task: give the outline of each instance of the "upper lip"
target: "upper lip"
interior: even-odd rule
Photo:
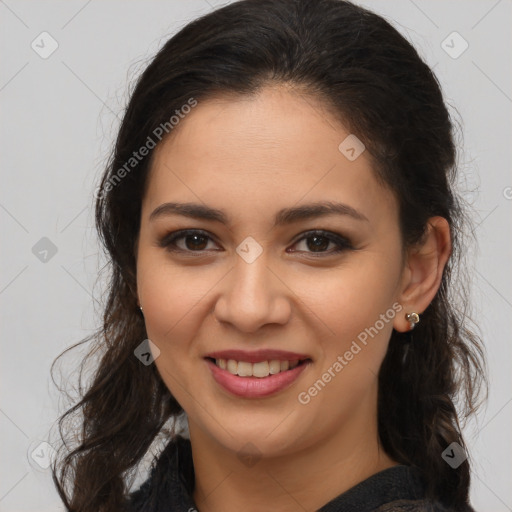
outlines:
[[[273,360],[287,361],[311,359],[309,356],[304,354],[272,349],[261,349],[253,351],[249,351],[233,349],[234,350],[229,350],[217,351],[209,353],[205,356],[207,358],[233,360],[254,363]]]

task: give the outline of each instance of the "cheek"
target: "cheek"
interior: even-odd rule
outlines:
[[[193,407],[194,400],[190,403],[190,398],[197,386],[196,382],[198,347],[193,341],[198,337],[204,317],[208,315],[208,294],[217,280],[198,268],[186,269],[164,262],[142,257],[138,277],[139,295],[144,308],[144,316],[148,338],[159,348],[160,352],[154,363],[167,387],[176,400],[186,409]]]
[[[321,367],[330,366],[338,355],[342,356],[348,351],[346,359],[350,359],[351,366],[362,365],[377,371],[387,349],[387,344],[392,331],[393,320],[401,306],[396,303],[396,285],[400,272],[398,255],[393,256],[375,253],[365,253],[355,263],[322,273],[316,272],[302,282],[300,299],[316,319],[324,334],[318,337],[323,359]]]
[[[223,275],[219,270],[200,265],[186,267],[173,264],[161,253],[146,249],[139,253],[137,273],[137,282],[139,297],[144,309],[144,315],[148,337],[161,349],[161,359],[171,361],[174,356],[180,355],[180,365],[186,365],[188,359],[182,356],[192,357],[195,355],[191,351],[198,348],[193,342],[210,307],[209,296]]]
[[[173,272],[171,266],[155,265],[150,270],[141,272],[139,279],[139,292],[144,308],[144,315],[148,326],[160,336],[166,332],[170,334],[175,331],[187,316],[193,316],[194,306],[198,304],[208,290],[207,283],[196,278],[187,278],[187,273]]]
[[[330,417],[325,418],[324,427],[330,424],[333,428],[364,404],[373,403],[380,366],[386,354],[389,340],[393,327],[393,320],[401,306],[394,302],[392,280],[389,273],[380,272],[379,265],[375,265],[373,271],[367,265],[364,272],[358,272],[355,268],[348,272],[331,272],[330,277],[312,280],[309,284],[307,296],[302,296],[306,309],[310,308],[317,320],[316,324],[323,326],[322,335],[316,328],[315,340],[319,350],[319,359],[307,381],[299,391],[298,400],[300,404],[306,405],[313,416],[325,416],[325,410],[331,411]]]

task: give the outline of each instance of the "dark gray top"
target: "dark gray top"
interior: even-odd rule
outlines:
[[[408,466],[399,465],[384,470],[370,477],[343,493],[320,508],[318,512],[460,512],[447,509],[441,505],[427,501],[424,497],[424,487],[416,470]],[[130,494],[127,512],[194,512],[198,509],[192,498],[194,483],[194,473],[190,440],[178,436],[166,446],[152,469],[149,477],[138,490]],[[463,512],[475,512],[471,507],[467,507]]]

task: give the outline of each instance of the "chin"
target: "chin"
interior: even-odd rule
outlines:
[[[246,415],[242,418],[238,415],[232,419],[223,415],[223,422],[213,422],[211,417],[206,418],[208,423],[203,425],[201,429],[207,432],[209,437],[213,438],[220,446],[233,452],[240,456],[249,455],[261,457],[270,457],[283,456],[304,447],[304,433],[300,430],[306,429],[303,418],[299,424],[290,420],[293,415],[287,416],[281,410],[280,414],[253,416],[255,415]],[[193,431],[190,436],[193,438]]]

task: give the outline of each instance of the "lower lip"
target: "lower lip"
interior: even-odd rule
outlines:
[[[248,398],[259,398],[269,396],[283,390],[292,384],[306,368],[310,364],[310,360],[305,362],[292,369],[262,378],[254,377],[241,377],[233,374],[226,370],[220,368],[212,361],[207,359],[206,361],[216,382],[226,390],[236,396]]]

